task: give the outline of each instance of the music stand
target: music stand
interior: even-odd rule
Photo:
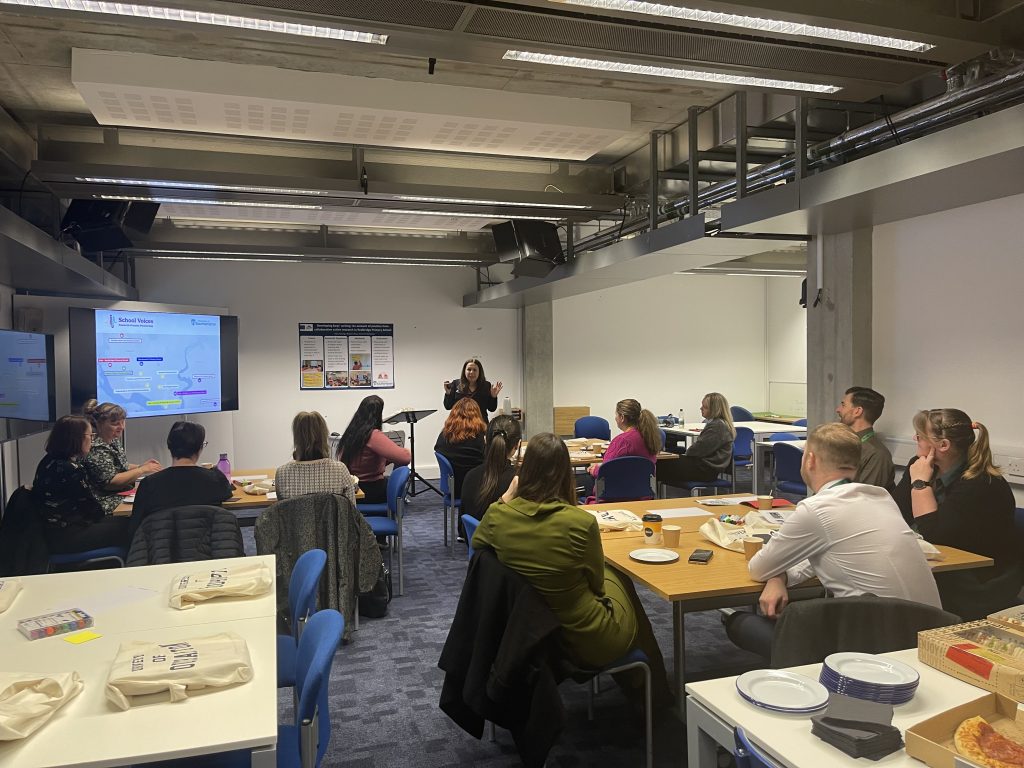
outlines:
[[[442,496],[440,491],[418,473],[415,467],[415,440],[414,429],[417,422],[437,412],[437,408],[427,410],[402,410],[387,418],[383,419],[384,423],[391,424],[407,423],[411,429],[409,437],[411,458],[410,467],[410,486],[408,495],[414,497],[419,493],[424,492],[429,489]],[[418,477],[427,488],[417,491],[415,485]]]

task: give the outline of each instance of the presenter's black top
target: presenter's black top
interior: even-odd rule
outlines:
[[[444,399],[444,407],[450,411],[461,398],[468,397],[476,401],[480,409],[482,417],[485,422],[489,422],[488,411],[495,412],[498,406],[497,397],[491,395],[491,383],[486,380],[479,382],[475,392],[460,391],[461,379],[455,379],[451,385],[451,391],[446,393]]]
[[[485,469],[482,464],[470,470],[463,479],[461,501],[462,499],[461,512],[481,520],[490,505],[499,500],[508,488],[516,472],[515,466],[510,461],[501,474],[492,498],[478,499]]]
[[[232,486],[223,473],[216,469],[194,466],[170,466],[142,480],[137,489],[131,517],[132,532],[138,528],[145,516],[154,512],[176,507],[198,505],[218,506],[233,495]]]

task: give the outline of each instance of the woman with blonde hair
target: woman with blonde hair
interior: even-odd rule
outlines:
[[[677,459],[660,462],[657,466],[657,480],[667,485],[679,487],[690,481],[712,481],[731,465],[735,433],[728,402],[722,394],[714,392],[705,395],[701,404],[701,414],[704,419],[704,427],[683,455]]]
[[[317,411],[311,412],[300,412],[294,417],[292,425],[293,441],[293,460],[278,468],[275,477],[275,487],[279,500],[314,493],[330,493],[344,496],[355,506],[355,482],[346,465],[330,456],[329,439],[329,429],[323,416]]]
[[[95,434],[90,452],[83,458],[82,463],[88,475],[94,497],[106,514],[111,514],[123,500],[121,493],[134,487],[135,482],[147,475],[157,472],[162,468],[159,462],[152,458],[141,464],[129,464],[122,441],[127,413],[122,406],[107,402],[100,404],[93,398],[83,405],[83,415],[94,424]]]

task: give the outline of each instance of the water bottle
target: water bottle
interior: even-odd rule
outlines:
[[[678,420],[680,425],[684,424],[685,423],[684,412],[683,408],[680,408],[678,412]]]
[[[221,453],[218,461],[216,467],[227,479],[230,483],[231,479],[231,465],[227,453]]]
[[[507,415],[512,415],[512,408],[511,401],[510,397],[505,397],[502,402],[501,413]]]

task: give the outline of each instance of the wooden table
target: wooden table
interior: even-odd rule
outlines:
[[[60,709],[36,734],[18,741],[0,742],[0,764],[7,768],[52,768],[71,766],[128,766],[160,760],[211,754],[235,749],[252,748],[251,766],[265,768],[276,766],[277,724],[276,628],[276,589],[257,597],[213,600],[189,610],[176,610],[167,605],[170,582],[182,574],[240,562],[255,562],[256,557],[22,577],[23,590],[0,619],[0,671],[16,673],[77,670],[84,683],[84,690]],[[132,709],[121,711],[105,700],[105,681],[120,644],[134,639],[162,642],[214,635],[228,630],[246,639],[253,667],[253,678],[246,683],[192,695],[182,702],[169,703],[167,693],[134,698]],[[67,643],[59,636],[30,641],[17,632],[16,620],[65,608],[81,608],[95,618],[92,630],[101,637],[79,645]],[[276,574],[273,555],[258,558]]]
[[[781,415],[768,412],[754,412],[752,415],[756,421],[792,425],[796,422],[807,417]]]
[[[712,497],[680,498],[587,505],[585,509],[626,509],[641,517],[648,511],[679,509],[707,510],[707,515],[667,518],[665,522],[680,526],[682,530],[678,549],[680,560],[669,564],[648,564],[630,560],[628,552],[644,546],[642,534],[637,532],[609,532],[601,534],[605,561],[672,604],[673,611],[673,678],[676,692],[682,691],[685,681],[685,635],[684,618],[686,613],[729,607],[750,606],[756,601],[764,585],[751,579],[743,554],[715,546],[696,531],[713,516],[724,514],[747,514],[752,508],[742,505],[700,507],[701,498],[725,499],[729,496]],[[937,544],[945,559],[937,562],[929,561],[934,572],[939,572],[993,566],[993,559]],[[707,565],[690,564],[686,560],[695,548],[712,549],[715,554]],[[815,580],[791,589],[791,593],[821,588]]]
[[[574,438],[565,441],[569,450],[570,462],[573,468],[583,468],[602,461],[603,454],[609,445],[609,441],[594,439]],[[662,450],[657,455],[657,461],[674,460],[678,458],[679,454]],[[516,458],[517,464],[521,464],[528,442],[525,440],[520,443],[520,448]],[[573,445],[568,443],[577,443]]]

